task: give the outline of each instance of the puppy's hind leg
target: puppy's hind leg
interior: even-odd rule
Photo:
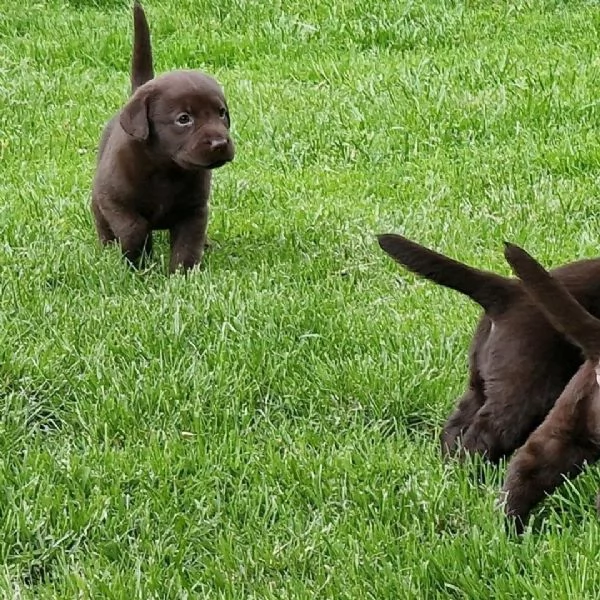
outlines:
[[[539,388],[544,382],[523,382],[521,377],[516,377],[509,372],[494,373],[495,378],[488,382],[486,389],[486,402],[474,417],[463,437],[463,447],[466,452],[484,455],[490,462],[497,462],[504,457],[509,455],[525,443],[529,436],[544,419],[550,407],[548,401],[539,401]],[[538,393],[538,397],[534,400],[531,395]]]
[[[461,451],[463,443],[463,437],[478,412],[486,401],[485,384],[480,373],[480,357],[481,349],[488,338],[491,328],[491,320],[484,317],[478,324],[469,351],[469,375],[468,388],[458,402],[454,411],[447,420],[441,436],[441,445],[442,455],[447,457]]]
[[[572,478],[578,475],[586,463],[591,464],[600,457],[600,446],[594,444],[589,435],[578,426],[586,417],[583,405],[587,403],[586,399],[571,397],[555,407],[541,426],[533,432],[527,441],[517,452],[509,464],[501,498],[504,502],[504,511],[510,522],[514,522],[517,532],[522,532],[532,509],[563,482],[565,478]]]
[[[563,482],[565,478],[572,478],[580,473],[585,463],[591,463],[597,461],[597,452],[591,451],[555,434],[551,434],[547,437],[536,436],[518,451],[509,466],[507,477],[502,490],[505,514],[515,525],[517,532],[522,532],[532,509]]]
[[[503,434],[496,421],[491,410],[490,411],[489,400],[474,416],[462,437],[462,452],[471,455],[478,454],[493,463],[497,462],[504,456],[513,450],[507,440],[503,439]]]
[[[485,398],[481,390],[474,388],[469,388],[459,400],[456,408],[447,420],[441,435],[441,450],[443,456],[448,457],[456,453],[462,445],[462,439],[464,434],[468,429],[471,424],[473,419],[485,402]]]

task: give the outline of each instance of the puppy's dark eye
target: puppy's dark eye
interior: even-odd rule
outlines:
[[[219,111],[219,116],[221,119],[225,119],[227,115],[227,110],[224,108],[220,108]]]
[[[186,113],[181,113],[181,114],[177,116],[176,121],[177,125],[184,126],[188,125],[192,123],[192,119],[190,115]]]

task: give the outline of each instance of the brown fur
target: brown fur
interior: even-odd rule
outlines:
[[[541,425],[530,435],[527,441],[515,454],[509,465],[503,492],[506,514],[514,520],[519,531],[523,528],[533,507],[556,488],[566,478],[572,478],[582,471],[585,465],[600,459],[600,388],[598,383],[600,375],[600,321],[585,310],[561,283],[559,279],[551,275],[534,259],[522,249],[510,244],[505,244],[505,257],[521,280],[527,292],[552,325],[580,347],[585,357],[585,361],[569,382]]]
[[[445,424],[441,437],[442,450],[445,455],[465,452],[479,454],[494,462],[509,455],[526,441],[530,433],[542,422],[566,385],[582,363],[581,351],[550,324],[525,291],[519,280],[472,268],[426,248],[399,235],[387,234],[378,237],[381,248],[406,268],[441,285],[451,288],[470,297],[485,310],[476,328],[469,352],[469,373],[467,389],[457,402],[457,406]],[[567,288],[579,302],[594,314],[600,314],[600,259],[576,261],[553,270],[552,275]]]
[[[126,258],[135,265],[152,252],[152,231],[169,229],[171,248],[170,271],[190,269],[201,262],[206,238],[211,171],[234,159],[234,146],[229,134],[230,120],[226,100],[217,82],[207,75],[196,71],[173,71],[154,78],[149,28],[142,8],[136,0],[134,7],[134,43],[131,78],[132,96],[126,105],[106,126],[100,143],[92,197],[92,208],[98,235],[102,243],[119,242]]]

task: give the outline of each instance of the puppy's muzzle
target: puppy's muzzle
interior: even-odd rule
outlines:
[[[233,160],[235,151],[233,142],[228,134],[222,131],[216,131],[208,133],[208,132],[196,139],[194,144],[189,147],[182,149],[175,158],[175,162],[185,169],[215,169],[220,167]]]
[[[227,136],[217,136],[206,139],[203,144],[202,153],[205,157],[205,161],[208,168],[217,168],[233,160],[235,152],[232,140]]]
[[[219,151],[224,149],[229,143],[228,139],[224,138],[218,138],[216,139],[212,139],[209,143],[211,151]]]

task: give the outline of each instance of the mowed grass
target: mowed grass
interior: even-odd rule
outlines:
[[[157,71],[197,67],[216,76],[228,94],[238,155],[233,163],[215,173],[209,236],[214,243],[201,270],[188,277],[166,277],[168,244],[162,235],[152,267],[142,274],[126,269],[116,250],[99,250],[88,206],[96,146],[103,125],[127,98],[131,39],[130,4],[119,1],[3,1],[0,24],[0,598],[212,598],[593,599],[600,594],[600,530],[593,502],[600,480],[594,468],[555,494],[537,512],[537,528],[520,539],[506,535],[496,501],[505,465],[477,477],[477,465],[442,464],[438,449],[438,432],[466,381],[466,349],[479,311],[468,300],[404,272],[378,249],[374,234],[394,230],[467,262],[507,274],[501,240],[522,243],[548,266],[599,254],[600,98],[600,10],[596,2],[378,1],[146,0]]]

